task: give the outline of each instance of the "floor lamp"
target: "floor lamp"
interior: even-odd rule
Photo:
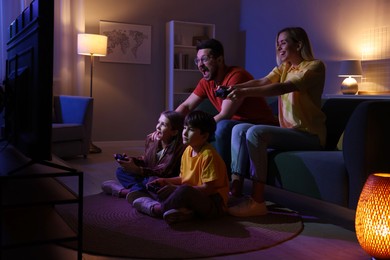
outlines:
[[[107,36],[95,34],[78,34],[78,54],[90,56],[90,97],[92,97],[93,83],[93,77],[94,57],[97,56],[106,56],[107,50]],[[100,153],[102,150],[91,142],[90,145],[90,153]]]

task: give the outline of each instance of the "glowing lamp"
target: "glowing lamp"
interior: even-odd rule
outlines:
[[[390,173],[376,173],[369,176],[364,186],[358,202],[356,213],[355,226],[357,238],[360,245],[373,259],[390,259]]]
[[[78,36],[78,54],[90,56],[90,97],[92,97],[93,76],[94,60],[94,56],[106,56],[107,52],[107,47],[108,37],[104,35],[94,34],[84,34],[80,33]],[[90,145],[90,153],[100,153],[102,150],[91,142]]]
[[[356,80],[352,77],[360,77],[362,76],[362,72],[361,61],[359,60],[346,60],[341,62],[341,64],[338,77],[346,77],[346,79],[342,82],[341,87],[341,92],[344,94],[356,94],[358,91],[358,84]]]
[[[106,56],[107,50],[107,43],[108,37],[104,35],[92,34],[78,34],[78,54],[90,56],[91,61],[90,72],[90,97],[92,97],[92,86],[93,74],[94,60],[94,56]]]

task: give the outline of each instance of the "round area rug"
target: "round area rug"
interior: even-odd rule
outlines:
[[[199,220],[195,219],[187,222],[178,223],[170,226],[164,220],[151,217],[138,212],[124,199],[101,194],[84,197],[83,252],[96,255],[136,258],[165,258],[169,259],[176,258],[199,258],[241,253],[263,249],[277,245],[298,235],[303,230],[303,224],[299,215],[287,209],[280,208],[275,205],[267,205],[270,212],[267,216],[240,218],[228,216],[215,220]],[[58,212],[74,230],[77,226],[77,205],[73,204],[55,206]],[[66,247],[73,247],[72,244],[67,244]]]

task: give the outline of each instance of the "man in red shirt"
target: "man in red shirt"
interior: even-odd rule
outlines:
[[[277,119],[273,114],[271,109],[263,97],[250,97],[238,100],[227,99],[216,96],[215,91],[221,86],[230,86],[249,81],[253,79],[252,75],[242,68],[233,66],[226,66],[224,58],[224,50],[222,44],[213,38],[202,42],[197,47],[197,56],[195,59],[195,63],[203,76],[194,90],[186,100],[175,109],[180,112],[186,115],[197,107],[204,99],[208,99],[218,112],[214,117],[217,124],[217,129],[215,133],[215,141],[214,146],[225,161],[230,176],[231,148],[231,132],[234,125],[244,122],[259,124],[278,125]]]

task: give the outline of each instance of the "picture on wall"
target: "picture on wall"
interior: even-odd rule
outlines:
[[[139,25],[104,21],[100,21],[100,34],[108,36],[107,53],[106,57],[100,57],[100,61],[105,62],[132,63],[141,64],[151,64],[151,26],[145,25]]]

